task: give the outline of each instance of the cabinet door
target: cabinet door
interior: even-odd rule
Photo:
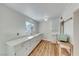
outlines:
[[[28,52],[29,49],[28,44],[29,46],[28,42],[25,42],[21,44],[16,46],[16,55],[19,56],[25,56]]]
[[[16,55],[15,52],[15,47],[12,47],[8,46],[7,49],[8,47],[7,51],[7,55],[10,56],[15,56]]]

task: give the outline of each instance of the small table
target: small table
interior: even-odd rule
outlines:
[[[58,55],[61,56],[62,56],[62,52],[64,49],[64,53],[67,54],[64,56],[69,56],[73,55],[73,45],[71,43],[67,42],[65,42],[57,41],[56,43],[58,44],[58,48],[59,52]],[[66,52],[67,53],[65,53],[65,52]]]

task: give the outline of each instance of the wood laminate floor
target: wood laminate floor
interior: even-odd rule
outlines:
[[[38,45],[29,55],[30,56],[56,56],[57,55],[57,51],[58,51],[56,47],[56,44],[50,43],[52,42],[42,40]]]

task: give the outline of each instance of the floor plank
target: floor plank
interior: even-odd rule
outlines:
[[[29,55],[30,56],[58,56],[58,45],[54,43],[48,42],[50,41],[42,40],[38,45]],[[66,56],[68,56],[67,52],[63,49],[62,53],[63,52]]]
[[[55,52],[54,49],[55,51],[54,47],[55,49],[55,44],[51,43],[48,41],[42,40],[36,48],[31,52],[30,56],[55,56]]]

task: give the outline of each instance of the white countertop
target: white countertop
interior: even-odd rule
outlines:
[[[15,46],[21,43],[31,39],[40,35],[42,33],[37,33],[39,34],[36,34],[32,36],[22,38],[18,39],[11,40],[5,43],[10,46]]]

